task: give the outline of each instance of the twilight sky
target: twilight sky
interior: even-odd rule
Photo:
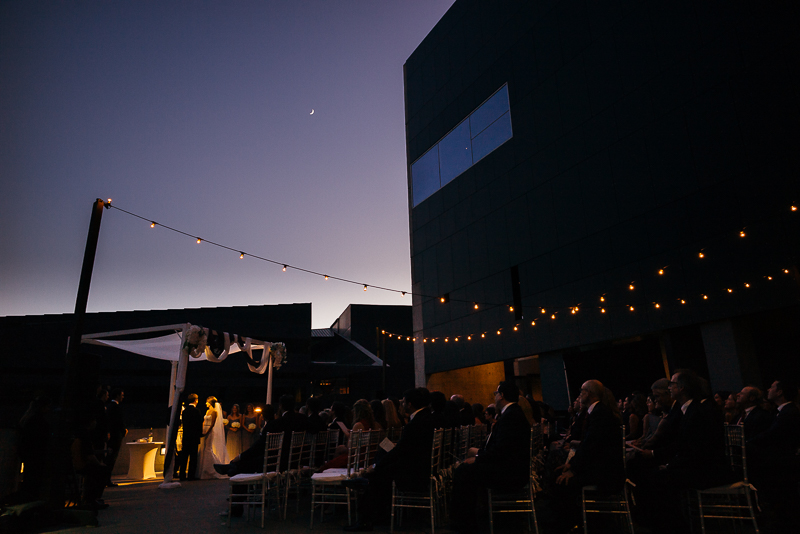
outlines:
[[[236,1],[232,2],[137,1],[91,2],[2,2],[0,11],[0,316],[73,312],[93,199],[112,198],[114,205],[156,221],[244,251],[335,276],[402,290],[410,290],[402,65],[454,0]],[[88,310],[105,311],[312,302],[314,328],[328,327],[349,303],[410,304],[410,298],[290,271],[177,235],[113,209],[104,212]]]

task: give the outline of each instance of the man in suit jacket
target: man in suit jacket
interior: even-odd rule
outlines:
[[[195,475],[197,468],[198,449],[203,428],[203,417],[197,408],[198,400],[198,395],[193,393],[188,396],[188,402],[183,411],[181,418],[183,428],[182,441],[182,448],[178,455],[177,462],[177,469],[179,480],[195,480]],[[188,460],[188,477],[186,472],[187,462]]]
[[[517,403],[519,398],[519,390],[515,384],[509,381],[504,381],[499,384],[495,393],[495,407],[498,413],[497,420],[483,448],[479,450],[476,456],[468,459],[456,469],[454,476],[452,523],[456,530],[465,532],[474,530],[477,524],[476,515],[477,501],[482,489],[489,487],[493,489],[512,490],[520,488],[528,482],[530,474],[530,425],[523,411]]]
[[[108,447],[110,452],[109,453],[107,462],[109,478],[106,484],[110,487],[117,485],[112,483],[110,477],[120,450],[122,442],[127,433],[124,421],[124,416],[120,404],[124,397],[124,393],[121,389],[117,388],[111,391],[111,400],[108,405],[106,414],[109,433]]]
[[[800,445],[800,411],[792,401],[797,397],[797,387],[785,380],[775,380],[767,392],[768,399],[778,406],[778,413],[770,427],[766,430],[748,440],[748,473],[755,487],[759,489],[764,497],[765,513],[774,522],[774,532],[787,532],[796,531],[799,523],[796,501],[798,478],[800,478],[800,467],[797,452]]]
[[[399,488],[413,490],[426,488],[430,477],[432,444],[434,431],[433,417],[428,406],[430,402],[430,392],[425,388],[415,388],[405,391],[403,401],[405,410],[410,416],[410,421],[403,429],[400,439],[393,449],[384,455],[377,463],[373,471],[364,476],[368,481],[365,491],[359,502],[360,521],[352,526],[345,527],[345,531],[372,531],[374,519],[388,513],[393,480]],[[357,481],[351,484],[357,487],[364,482]]]
[[[733,424],[742,424],[745,440],[756,436],[767,430],[771,425],[774,418],[769,412],[761,408],[762,392],[757,387],[747,386],[737,395],[737,402],[742,414]]]
[[[294,411],[295,400],[292,395],[285,394],[280,397],[279,404],[280,416],[272,421],[268,422],[265,428],[268,433],[273,433],[284,432],[283,446],[281,452],[281,470],[285,470],[288,466],[291,444],[291,438],[292,432],[299,432],[307,430],[307,418],[303,415]],[[263,454],[264,442],[262,445],[261,458],[263,463]]]

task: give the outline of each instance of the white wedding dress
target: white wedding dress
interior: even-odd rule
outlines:
[[[217,416],[213,429],[206,437],[201,439],[200,450],[198,457],[198,471],[196,476],[200,479],[227,478],[227,475],[221,475],[214,470],[214,464],[228,464],[230,460],[227,452],[223,422],[223,417],[220,404],[216,402],[215,409]],[[203,429],[203,433],[207,432],[211,424],[212,415],[206,414],[204,418]]]

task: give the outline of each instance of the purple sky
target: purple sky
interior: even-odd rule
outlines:
[[[109,198],[119,207],[210,240],[293,265],[375,285],[410,290],[402,65],[454,0],[164,2],[139,0],[123,2],[2,2],[0,12],[0,316],[73,312],[92,203],[96,197]],[[290,271],[210,246],[156,227],[112,209],[104,212],[88,310],[103,311],[312,302],[314,328],[327,327],[351,303],[410,304],[410,298]]]

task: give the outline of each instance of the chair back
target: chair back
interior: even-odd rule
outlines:
[[[301,459],[303,455],[303,451],[305,443],[305,432],[295,432],[293,431],[291,435],[289,455],[288,456],[288,465],[287,469],[291,470],[300,468]]]
[[[440,464],[442,470],[446,470],[454,463],[453,442],[454,429],[446,428],[448,429],[441,429],[443,434],[442,441],[442,452]]]
[[[470,446],[470,426],[461,426],[458,432],[458,458],[462,461],[466,459],[467,452]]]
[[[621,445],[623,464],[623,469],[627,477],[627,466],[626,447],[626,443],[625,439],[626,433],[626,429],[625,425],[621,425],[620,430],[621,428]]]
[[[275,472],[279,472],[280,468],[280,462],[284,436],[284,432],[277,433],[269,433],[266,438],[264,460],[263,469],[263,473]]]
[[[433,434],[431,458],[431,477],[436,478],[442,464],[443,452],[443,439],[444,429],[436,429]]]
[[[532,431],[531,436],[531,452],[532,456],[538,455],[543,449],[544,438],[542,426],[540,423],[534,423],[531,428]]]
[[[402,434],[402,427],[394,427],[390,429],[389,434],[389,438],[392,442],[397,443],[399,440]]]
[[[339,443],[339,436],[340,432],[339,428],[334,430],[329,430],[327,436],[327,443],[324,450],[323,463],[331,460],[334,456],[335,450]]]
[[[359,454],[361,447],[362,431],[351,431],[348,442],[347,474],[347,477],[350,478],[351,474],[358,470],[359,462]]]
[[[747,464],[744,431],[743,426],[725,424],[725,454],[732,472],[741,475],[744,482],[749,484],[747,473]]]
[[[314,434],[310,434],[311,438],[309,456],[309,463],[306,465],[316,467],[325,462],[325,454],[327,449],[328,431],[326,430]],[[307,442],[308,438],[309,434],[307,434]]]
[[[486,437],[486,425],[482,424],[477,425],[473,425],[471,430],[470,439],[471,443],[471,447],[480,448],[484,445]]]

